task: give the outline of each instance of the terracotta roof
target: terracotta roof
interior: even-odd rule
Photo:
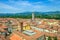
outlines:
[[[6,40],[4,36],[2,35],[0,35],[0,40]]]
[[[10,40],[22,40],[22,38],[18,35],[14,33],[13,33],[10,38]]]
[[[44,35],[45,34],[39,31],[35,30],[33,31],[37,33],[36,34],[32,36],[29,36],[24,34],[20,32],[15,31],[17,32],[14,33],[18,33],[16,34],[20,35],[27,40],[32,40],[32,37],[34,39],[39,38],[39,37]]]

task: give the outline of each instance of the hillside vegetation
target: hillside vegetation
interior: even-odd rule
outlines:
[[[60,11],[55,11],[57,12],[34,12],[36,18],[41,18],[54,19],[60,19]],[[31,18],[32,16],[31,17],[32,13],[33,12],[27,12],[23,13],[0,13],[0,18]]]

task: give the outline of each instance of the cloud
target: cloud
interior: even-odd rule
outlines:
[[[55,6],[52,4],[53,2],[51,2],[51,4],[46,3],[42,1],[39,1],[39,2],[30,2],[30,1],[23,1],[23,0],[9,0],[6,4],[5,3],[0,3],[0,8],[2,8],[2,9],[10,10],[5,12],[28,12],[28,11],[33,11],[34,12],[35,11],[41,12],[41,11],[51,11],[51,10],[58,10],[59,7],[58,6]],[[54,0],[53,1],[55,2]],[[51,1],[49,0],[49,1]],[[47,5],[46,4],[47,4]],[[48,6],[47,6],[48,5]],[[56,8],[57,7],[57,8]]]
[[[10,9],[14,10],[18,10],[18,8],[15,8],[11,6],[1,3],[0,4],[0,8],[8,9],[12,10]]]
[[[3,3],[0,3],[0,9],[3,10],[4,13],[5,11],[8,12],[8,11],[6,11],[6,10],[9,10],[10,12],[17,12],[17,11],[20,11],[20,9],[17,8]],[[2,9],[1,8],[2,8]],[[4,10],[5,10],[5,11]]]
[[[31,3],[27,1],[19,1],[21,2],[16,2],[15,5],[17,5],[18,8],[23,9],[22,12],[23,10],[28,11],[34,11],[38,10],[41,11],[38,9],[45,8],[45,6],[36,4],[40,2],[35,3]]]

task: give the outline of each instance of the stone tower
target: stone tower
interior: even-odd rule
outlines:
[[[23,22],[21,22],[21,32],[23,32]]]
[[[34,18],[34,13],[32,13],[32,21],[34,21],[35,17]]]

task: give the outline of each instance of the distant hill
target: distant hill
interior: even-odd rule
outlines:
[[[35,17],[40,18],[50,18],[48,19],[52,18],[56,19],[60,19],[60,11],[53,11],[55,12],[52,11],[50,12],[35,12],[34,11]],[[23,13],[0,13],[0,17],[1,17],[4,18],[2,17],[8,18],[6,17],[18,18],[31,18],[31,14],[34,12],[25,12]]]

